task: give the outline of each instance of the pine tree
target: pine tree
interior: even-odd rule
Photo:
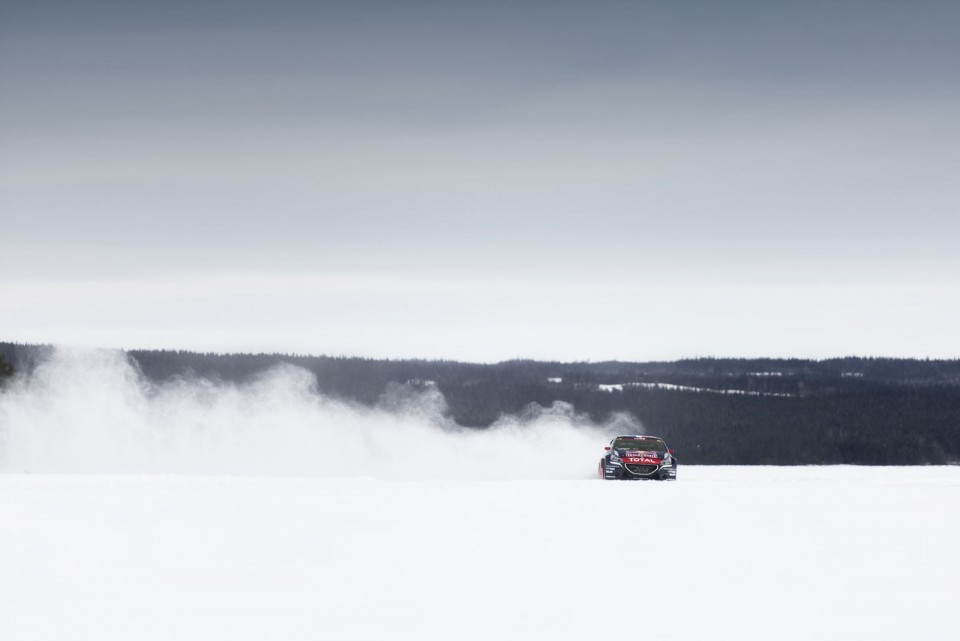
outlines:
[[[13,376],[14,372],[13,366],[7,362],[2,354],[0,354],[0,383]]]

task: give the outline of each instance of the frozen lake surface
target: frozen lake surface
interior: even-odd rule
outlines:
[[[658,637],[674,639],[958,639],[960,588],[960,467],[878,468],[850,467],[681,467],[677,483],[616,483],[593,480],[379,480],[362,476],[329,478],[162,475],[0,475],[0,639],[15,641],[97,640],[322,639],[591,639],[603,637]]]

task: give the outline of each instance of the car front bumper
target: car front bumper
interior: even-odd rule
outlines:
[[[677,466],[675,463],[669,466],[655,465],[642,465],[614,464],[604,460],[604,480],[675,480],[677,473]]]

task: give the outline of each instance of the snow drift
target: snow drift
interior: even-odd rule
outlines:
[[[547,408],[533,405],[519,415],[504,416],[486,430],[460,428],[446,415],[444,398],[434,387],[421,392],[399,384],[386,391],[377,407],[370,408],[328,398],[317,392],[316,378],[305,369],[287,365],[265,371],[254,381],[239,385],[198,378],[181,378],[158,384],[148,382],[122,352],[58,349],[29,373],[21,376],[0,396],[0,472],[103,473],[163,473],[326,476],[333,477],[509,479],[522,478],[584,478],[590,476],[604,440],[613,432],[636,432],[642,429],[630,416],[619,416],[599,426],[561,402]]]

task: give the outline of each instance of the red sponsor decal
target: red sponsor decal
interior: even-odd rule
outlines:
[[[628,457],[624,459],[628,464],[641,464],[658,465],[661,463],[661,459],[654,458],[648,457]]]

